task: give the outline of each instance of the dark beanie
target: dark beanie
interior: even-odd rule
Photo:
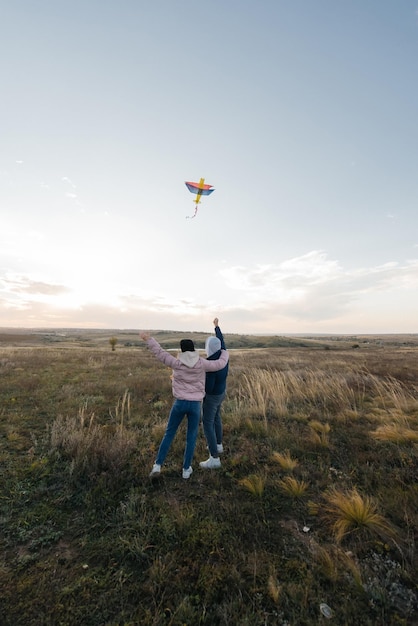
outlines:
[[[182,339],[180,342],[181,351],[183,352],[190,351],[194,351],[195,349],[193,341],[189,339]]]

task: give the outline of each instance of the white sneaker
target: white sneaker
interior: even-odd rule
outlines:
[[[223,445],[222,443],[218,444],[217,445],[217,450],[218,454],[220,454],[224,452]]]
[[[219,458],[215,458],[211,456],[207,460],[199,463],[200,467],[207,469],[211,469],[220,468],[221,466],[221,462]]]
[[[160,474],[161,470],[161,465],[157,464],[154,464],[150,474],[149,476],[152,477],[158,476]]]
[[[182,475],[183,479],[189,479],[193,471],[192,467],[191,466],[187,469],[184,469],[183,467]]]

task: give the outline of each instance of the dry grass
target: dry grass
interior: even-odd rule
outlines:
[[[316,420],[314,420],[309,422],[309,426],[311,430],[310,434],[310,438],[313,443],[319,447],[328,448],[330,444],[329,437],[329,433],[331,429],[330,425],[327,423],[324,424]]]
[[[374,431],[370,433],[373,438],[381,442],[387,442],[399,444],[411,444],[418,443],[418,431],[404,426],[398,423],[391,424],[387,424],[380,426]]]
[[[298,460],[291,457],[290,453],[287,449],[284,453],[281,453],[274,451],[271,458],[274,462],[279,464],[279,465],[283,470],[292,472],[299,464]]]
[[[385,540],[393,540],[396,536],[396,532],[392,525],[378,511],[377,503],[370,496],[362,496],[355,488],[348,491],[341,491],[335,488],[329,491],[324,497],[325,503],[321,511],[321,515],[331,527],[333,533],[338,543],[341,542],[348,534],[365,532],[368,536],[377,536]]]
[[[86,404],[80,409],[77,417],[69,417],[59,416],[53,422],[50,431],[50,446],[51,452],[70,460],[70,473],[77,476],[81,473],[96,473],[106,469],[115,472],[126,466],[138,442],[137,434],[125,426],[126,411],[129,406],[128,394],[125,394],[121,401],[117,404],[115,412],[118,421],[104,425],[99,423],[94,413],[88,414]]]
[[[372,389],[375,400],[375,404],[387,410],[395,409],[401,412],[409,412],[418,410],[418,403],[416,397],[408,389],[403,382],[396,379],[392,376],[388,376],[383,378],[373,375],[369,375],[368,381]]]
[[[279,604],[283,589],[281,584],[279,583],[276,570],[270,573],[267,584],[268,588],[268,593],[271,598],[276,605]]]
[[[307,406],[326,415],[331,412],[336,414],[341,411],[346,410],[358,411],[365,403],[365,391],[362,376],[353,372],[342,374],[338,372],[326,372],[310,369],[278,371],[253,368],[242,375],[239,391],[239,411],[252,415],[256,414],[262,416],[267,423],[268,417],[283,417],[302,407],[305,411]]]
[[[321,546],[314,542],[311,548],[314,558],[319,567],[321,572],[330,582],[335,583],[348,575],[351,576],[356,586],[361,590],[363,583],[362,574],[358,563],[355,561],[351,552],[343,550],[338,546],[332,545],[327,545]]]
[[[184,450],[185,424],[180,427],[159,482],[148,479],[172,400],[169,370],[157,363],[143,346],[137,346],[134,333],[77,332],[71,337],[40,337],[38,344],[27,336],[13,346],[3,345],[0,361],[0,456],[2,467],[0,526],[2,618],[6,625],[23,626],[39,623],[139,624],[146,626],[161,624],[317,624],[319,601],[330,602],[335,623],[411,625],[417,621],[418,601],[414,577],[417,568],[416,537],[418,522],[416,473],[418,454],[415,435],[418,425],[418,341],[412,346],[390,337],[379,343],[372,338],[325,339],[293,340],[272,337],[269,349],[243,349],[245,337],[230,337],[241,350],[232,351],[227,400],[223,403],[224,449],[221,472],[203,472],[197,464],[207,456],[203,433],[199,434],[192,478],[184,482],[179,471]],[[178,346],[178,334],[160,333],[159,339]],[[118,337],[114,352],[109,344],[110,337]]]
[[[305,493],[308,488],[308,483],[303,480],[299,480],[291,476],[287,476],[282,479],[277,480],[277,484],[285,493],[293,498],[298,499],[304,497]]]
[[[255,496],[260,498],[263,496],[266,483],[266,477],[259,474],[254,474],[247,476],[240,480],[239,484],[243,487],[250,493]]]

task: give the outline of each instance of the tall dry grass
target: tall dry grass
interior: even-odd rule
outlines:
[[[414,444],[418,443],[418,430],[413,429],[400,423],[394,422],[389,424],[384,424],[380,426],[374,431],[369,434],[377,441],[399,444]]]
[[[365,391],[360,377],[352,375],[349,381],[344,374],[305,369],[301,371],[285,371],[258,369],[252,369],[243,374],[239,390],[238,401],[238,409],[248,415],[261,415],[267,423],[268,417],[282,417],[297,409],[315,409],[321,411],[325,414],[349,408],[358,410],[364,403]]]
[[[129,393],[125,392],[124,396],[119,400],[115,409],[114,420],[108,424],[99,423],[94,412],[89,413],[86,403],[80,408],[77,416],[58,416],[53,422],[50,428],[50,451],[65,459],[70,461],[70,473],[73,477],[85,473],[94,475],[101,471],[110,471],[115,472],[126,466],[138,444],[138,436],[135,430],[128,427],[130,404]]]
[[[236,409],[241,416],[262,418],[266,431],[271,419],[298,415],[308,417],[316,414],[324,418],[341,416],[352,421],[364,412],[371,416],[378,414],[388,416],[396,414],[399,422],[399,415],[416,415],[418,411],[418,400],[415,394],[403,383],[389,376],[381,378],[372,374],[362,367],[358,371],[351,367],[344,372],[307,368],[296,370],[288,369],[284,370],[256,368],[247,370],[241,374],[236,397]]]

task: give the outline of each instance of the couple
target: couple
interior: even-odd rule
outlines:
[[[178,428],[184,417],[188,418],[186,444],[183,462],[183,478],[188,479],[193,471],[191,464],[194,453],[200,420],[202,400],[203,400],[203,426],[209,449],[210,455],[208,460],[200,463],[201,467],[209,469],[220,467],[219,453],[223,451],[222,442],[222,425],[220,415],[220,409],[225,393],[229,355],[226,350],[222,333],[218,325],[218,318],[214,318],[215,336],[209,337],[206,342],[207,359],[202,358],[195,350],[192,339],[183,339],[180,343],[181,351],[176,358],[161,348],[157,341],[146,333],[139,334],[156,358],[173,369],[172,386],[174,399],[165,433],[160,445],[155,463],[149,476],[153,477],[158,476]]]

